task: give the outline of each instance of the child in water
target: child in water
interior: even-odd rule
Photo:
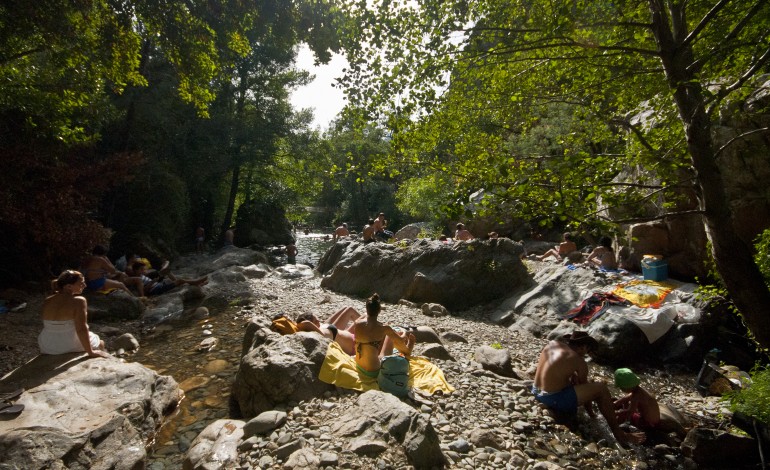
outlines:
[[[628,368],[620,368],[615,371],[615,385],[627,394],[614,402],[617,420],[620,423],[630,420],[633,425],[641,430],[651,430],[657,427],[661,419],[659,404],[654,396],[640,386],[640,378]]]

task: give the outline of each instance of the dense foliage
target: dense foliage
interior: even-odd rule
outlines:
[[[741,129],[726,142],[716,143],[713,136],[727,107],[740,110],[770,62],[769,4],[764,1],[679,1],[675,0],[550,2],[537,0],[496,1],[428,0],[419,2],[384,0],[367,3],[344,1],[348,14],[358,19],[346,45],[351,66],[346,77],[350,101],[365,105],[364,119],[379,119],[393,130],[393,149],[386,164],[424,184],[445,184],[434,177],[436,171],[448,174],[456,190],[450,200],[467,204],[467,195],[484,188],[483,212],[505,211],[586,229],[610,219],[625,222],[700,213],[712,244],[717,270],[759,342],[770,345],[770,325],[766,311],[770,294],[754,262],[751,240],[741,239],[734,231],[730,204],[719,169],[719,155],[728,147],[766,129]]]
[[[753,417],[762,422],[766,425],[770,425],[770,368],[764,367],[751,372],[751,385],[747,388],[736,391],[727,395],[730,405],[731,411],[744,413],[746,415]]]
[[[238,202],[271,190],[269,168],[276,157],[279,142],[300,124],[288,103],[288,92],[308,77],[292,68],[298,43],[306,42],[322,62],[337,48],[336,32],[343,17],[330,1],[277,0],[194,2],[142,0],[119,2],[96,0],[69,2],[46,0],[39,2],[9,1],[0,5],[0,103],[0,145],[4,166],[16,177],[0,188],[0,251],[10,268],[0,276],[5,281],[45,277],[72,265],[96,242],[107,242],[114,230],[117,249],[130,249],[128,240],[149,240],[169,256],[182,241],[190,244],[192,229],[202,224],[213,239],[231,222]]]

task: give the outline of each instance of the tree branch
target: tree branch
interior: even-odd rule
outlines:
[[[758,60],[738,79],[730,86],[720,89],[716,97],[707,110],[709,116],[713,111],[725,97],[742,86],[758,72],[764,65],[770,61],[770,47],[769,47]]]
[[[688,47],[697,37],[698,35],[720,11],[725,7],[729,0],[720,0],[701,20],[697,26],[688,35],[680,45],[679,47],[682,48]]]
[[[752,8],[736,25],[725,37],[719,44],[730,44],[747,25],[750,21],[766,3],[766,0],[759,0]],[[688,72],[693,70],[693,69],[702,67],[706,62],[719,55],[716,52],[716,47],[711,49],[708,54],[705,54],[703,59],[700,59],[694,62],[687,67]]]
[[[751,135],[759,133],[770,132],[770,127],[766,127],[764,128],[757,129],[743,133],[731,139],[714,152],[714,158],[718,158],[721,153],[730,145],[737,141],[745,138]]]

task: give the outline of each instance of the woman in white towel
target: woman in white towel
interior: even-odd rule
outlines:
[[[38,338],[41,354],[61,354],[75,352],[86,352],[89,357],[111,357],[104,350],[104,342],[100,340],[99,336],[90,332],[87,323],[87,301],[81,294],[86,285],[84,277],[80,272],[68,270],[61,273],[55,283],[57,292],[45,299],[42,309],[44,327]]]

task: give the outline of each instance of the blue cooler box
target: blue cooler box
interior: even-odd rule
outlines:
[[[668,279],[668,266],[666,260],[656,259],[643,259],[641,263],[644,280],[661,281]]]

